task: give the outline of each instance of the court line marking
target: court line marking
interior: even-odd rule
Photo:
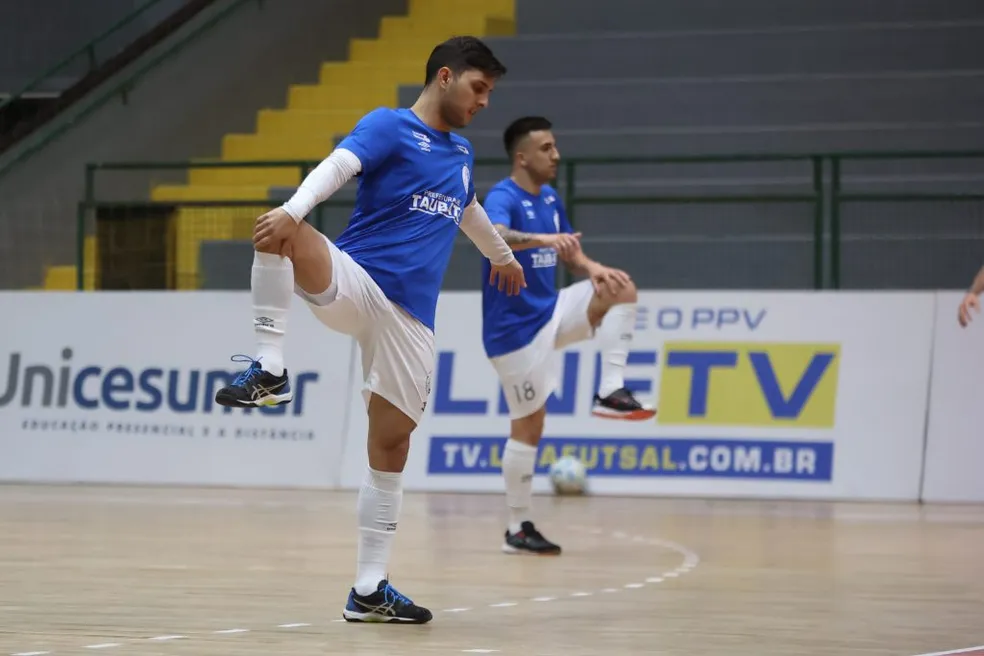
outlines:
[[[676,578],[693,570],[700,562],[700,556],[688,547],[672,542],[660,539],[650,539],[617,531],[610,534],[616,539],[668,549],[676,552],[684,557],[683,563],[674,570],[663,573],[662,577],[649,577],[643,582],[635,582],[624,585],[622,589],[640,589],[649,584],[657,584],[663,582],[664,578]],[[162,635],[144,639],[146,641],[162,642],[187,639],[193,639],[207,633],[191,635]],[[248,633],[253,629],[234,628],[211,631],[210,635],[226,635]],[[99,643],[85,646],[82,648],[97,650],[121,647],[124,643]],[[571,530],[600,535],[605,532],[600,529],[581,526],[569,526]],[[967,649],[933,654],[923,654],[917,656],[943,656],[971,652],[982,647],[976,647]],[[50,651],[16,652],[10,656],[47,656],[54,653]],[[299,622],[275,625],[279,629],[289,629],[313,626],[312,624]],[[491,608],[502,608],[518,606],[520,602],[501,602],[486,605]],[[597,593],[581,591],[568,594],[562,598],[589,597]],[[543,603],[558,600],[558,596],[533,597],[529,601]],[[461,653],[498,653],[500,650],[480,649],[465,649]],[[439,612],[458,613],[470,611],[471,607],[449,608]],[[620,589],[610,587],[596,591],[602,593],[618,593]],[[335,619],[330,623],[343,623],[345,619]]]
[[[921,654],[915,656],[947,656],[978,651],[984,651],[984,644],[979,646],[947,651]]]

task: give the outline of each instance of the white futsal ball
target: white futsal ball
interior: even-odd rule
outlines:
[[[555,492],[562,495],[577,495],[586,493],[586,469],[583,463],[576,457],[566,454],[554,462],[550,467],[549,476]]]

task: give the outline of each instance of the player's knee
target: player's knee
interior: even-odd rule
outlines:
[[[615,304],[621,304],[636,303],[638,300],[638,290],[633,280],[629,279],[628,283],[620,289],[616,296]]]
[[[512,420],[511,425],[511,438],[531,446],[537,446],[542,435],[544,426],[545,412],[545,408],[540,408],[535,412],[524,417]]]
[[[410,443],[410,434],[399,433],[399,434],[386,435],[376,440],[376,448],[395,458],[405,459],[408,456]]]
[[[368,455],[370,467],[382,471],[398,472],[404,469],[409,452],[410,440],[410,434],[377,434],[369,435],[368,444]]]

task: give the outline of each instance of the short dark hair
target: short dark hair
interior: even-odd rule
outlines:
[[[456,74],[469,70],[478,70],[495,78],[503,76],[507,71],[506,67],[495,57],[490,48],[479,39],[471,36],[459,36],[451,38],[436,46],[430,55],[426,65],[425,86],[430,84],[436,77],[439,70],[446,66]]]
[[[505,130],[503,136],[503,141],[506,152],[510,158],[514,155],[515,148],[519,141],[532,132],[551,129],[552,125],[550,121],[544,117],[540,116],[526,116],[514,120]]]

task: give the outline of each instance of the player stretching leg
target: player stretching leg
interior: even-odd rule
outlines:
[[[467,126],[476,112],[488,105],[489,93],[505,68],[482,42],[472,37],[457,37],[435,47],[426,65],[425,88],[411,109],[376,109],[365,116],[339,145],[304,181],[287,204],[259,218],[254,231],[255,259],[251,275],[257,352],[247,371],[215,396],[219,404],[235,407],[269,405],[292,400],[283,354],[285,324],[292,293],[302,296],[316,316],[329,328],[354,337],[360,345],[368,421],[368,468],[356,502],[359,528],[357,575],[342,615],[348,621],[424,623],[432,620],[432,613],[395,590],[387,581],[387,569],[402,501],[402,477],[411,435],[422,415],[427,401],[435,357],[434,328],[437,299],[459,226],[490,261],[490,284],[497,277],[498,291],[516,295],[525,284],[523,269],[477,200],[471,173],[474,157],[470,143],[450,130]],[[334,244],[302,219],[355,175],[359,176],[356,205],[348,226]]]
[[[512,429],[501,460],[510,519],[503,549],[506,553],[560,554],[561,548],[542,536],[530,519],[531,489],[538,444],[543,433],[546,401],[558,383],[554,352],[570,344],[591,338],[597,332],[602,348],[600,387],[594,399],[592,414],[605,418],[639,420],[652,418],[656,411],[642,406],[624,386],[623,373],[635,323],[637,290],[627,273],[601,265],[587,257],[580,247],[580,233],[573,233],[557,192],[546,183],[555,177],[559,155],[549,121],[541,117],[524,117],[513,122],[504,132],[504,146],[512,162],[511,175],[492,188],[483,202],[494,225],[515,251],[528,276],[528,286],[522,295],[506,298],[483,292],[483,340],[486,353],[498,373],[509,408]],[[555,282],[558,256],[574,273],[589,278],[558,291]]]
[[[973,318],[972,313],[980,313],[980,308],[979,297],[984,291],[984,268],[981,268],[972,283],[958,309],[958,320],[961,327],[967,327],[971,322]]]

